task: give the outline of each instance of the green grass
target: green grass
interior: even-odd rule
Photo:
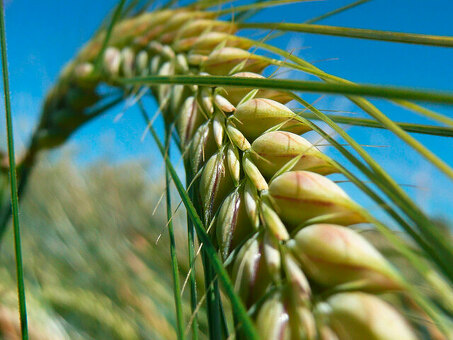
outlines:
[[[21,242],[21,237],[19,215],[18,192],[15,157],[13,126],[10,97],[9,78],[6,42],[6,31],[4,13],[4,6],[3,1],[0,1],[0,29],[1,51],[3,82],[6,122],[6,129],[9,164],[9,175],[13,226],[16,269],[16,275],[19,306],[19,310],[21,329],[21,336],[23,340],[28,340],[28,328],[24,278]]]

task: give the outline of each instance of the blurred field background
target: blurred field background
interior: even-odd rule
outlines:
[[[41,161],[31,179],[30,184],[21,206],[21,215],[27,294],[32,339],[174,339],[174,307],[168,246],[163,209],[154,209],[164,189],[161,178],[149,178],[146,161],[134,160],[114,165],[100,160],[84,167],[74,165],[73,152],[67,151]],[[15,282],[15,270],[12,246],[12,234],[11,229],[3,242],[1,251],[2,263],[0,270],[0,339],[19,339]],[[177,239],[181,274],[187,273],[187,266],[183,217],[185,212],[181,209],[174,219]],[[157,237],[161,234],[161,239],[156,243]]]

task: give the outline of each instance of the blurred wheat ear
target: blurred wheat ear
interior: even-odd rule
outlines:
[[[319,25],[315,22],[367,2],[359,1],[303,23],[258,23],[250,20],[260,9],[297,1],[264,1],[234,7],[227,1],[200,1],[176,8],[173,1],[146,13],[149,4],[122,0],[93,38],[63,70],[57,83],[45,100],[42,116],[23,161],[18,165],[19,192],[23,191],[38,152],[62,145],[80,127],[126,98],[137,104],[165,163],[166,207],[178,339],[206,337],[213,339],[239,338],[256,339],[383,339],[451,338],[453,303],[453,254],[450,235],[446,236],[423,210],[365,149],[338,123],[389,130],[451,180],[453,171],[445,161],[412,136],[415,132],[446,138],[453,134],[453,120],[414,102],[453,104],[453,94],[438,91],[357,84],[327,73],[302,58],[267,43],[269,36],[256,40],[235,34],[242,29],[264,29],[278,34],[299,32],[422,45],[428,48],[453,48],[453,37],[448,37]],[[191,316],[184,312],[173,223],[172,182],[187,212],[189,273]],[[305,92],[343,95],[369,117],[355,118],[326,114],[302,97]],[[394,121],[369,101],[368,97],[384,99],[441,124],[425,125]],[[385,213],[398,229],[387,226],[353,199],[330,176],[336,174],[355,185]],[[364,227],[376,230],[411,269],[401,270],[391,256],[384,256],[363,234]],[[336,149],[348,162],[340,162],[327,156],[300,135],[312,130]],[[317,77],[321,81],[306,81],[272,78],[280,68],[301,72]],[[186,170],[185,187],[170,156],[175,147],[179,149]],[[201,259],[203,265],[204,295],[198,295],[195,265]],[[141,99],[151,93],[160,109],[151,117]],[[312,120],[322,121],[352,148],[353,153]],[[153,125],[158,114],[165,123],[164,143]],[[101,83],[119,90],[119,94],[101,95],[97,89]],[[206,313],[209,327],[206,334],[197,326],[201,311]],[[5,230],[10,210],[5,205],[1,232]],[[297,111],[286,106],[290,100],[298,105]],[[195,234],[201,247],[195,247]]]

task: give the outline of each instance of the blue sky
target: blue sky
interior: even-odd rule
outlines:
[[[19,149],[24,146],[38,116],[42,99],[55,80],[61,68],[91,36],[102,19],[115,4],[117,0],[80,0],[76,1],[50,0],[33,1],[25,0],[6,0],[6,22],[11,89],[17,144]],[[329,72],[357,82],[427,88],[452,91],[453,87],[453,49],[417,46],[304,34],[297,34],[276,39],[273,43],[288,50],[294,49],[295,53]],[[350,128],[349,132],[361,143],[389,147],[367,148],[368,152],[383,164],[399,183],[419,186],[406,189],[432,215],[453,218],[451,193],[453,189],[453,183],[388,132],[376,129]],[[453,2],[446,0],[422,1],[398,0],[374,0],[364,5],[321,22],[322,24],[453,36],[451,17]],[[113,121],[121,109],[120,107],[78,131],[69,142],[78,149],[78,158],[81,162],[88,163],[101,157],[114,162],[139,157],[160,159],[150,139],[139,141],[145,127],[136,110],[128,110],[119,121]],[[267,9],[252,19],[256,21],[301,22],[348,3],[347,1],[325,0]],[[451,165],[453,161],[453,142],[447,139],[418,135],[412,135]],[[393,119],[401,121],[432,123],[383,101],[374,102]],[[330,96],[322,99],[317,105],[321,108],[360,112],[343,98]],[[349,184],[344,184],[344,188],[356,199],[371,209],[376,208]],[[453,117],[453,108],[431,105],[430,107]],[[343,159],[330,147],[327,152],[338,160]],[[283,76],[303,79],[303,75],[290,73]],[[309,95],[307,99],[314,100],[319,96]]]

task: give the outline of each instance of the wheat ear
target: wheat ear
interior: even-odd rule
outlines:
[[[300,135],[312,129],[284,104],[293,98],[288,92],[229,86],[153,85],[151,90],[158,102],[167,126],[176,128],[179,146],[184,157],[188,178],[194,178],[194,201],[205,226],[211,226],[210,235],[221,257],[227,264],[236,291],[246,307],[251,308],[257,331],[263,339],[407,339],[416,339],[415,333],[396,308],[376,295],[383,292],[404,291],[404,285],[392,265],[362,236],[347,226],[371,222],[368,214],[326,175],[342,171],[333,161]],[[238,28],[234,23],[218,21],[214,12],[179,9],[147,13],[118,23],[113,30],[107,49],[102,50],[105,32],[91,40],[64,70],[57,85],[47,98],[43,116],[33,142],[34,148],[38,150],[61,144],[87,119],[86,110],[100,99],[94,90],[101,82],[120,87],[129,94],[139,90],[131,85],[124,86],[121,80],[137,76],[158,75],[163,76],[203,74],[248,78],[262,78],[261,72],[272,63],[269,59],[248,51],[254,43],[234,35]],[[100,65],[96,61],[100,52],[102,57]]]

